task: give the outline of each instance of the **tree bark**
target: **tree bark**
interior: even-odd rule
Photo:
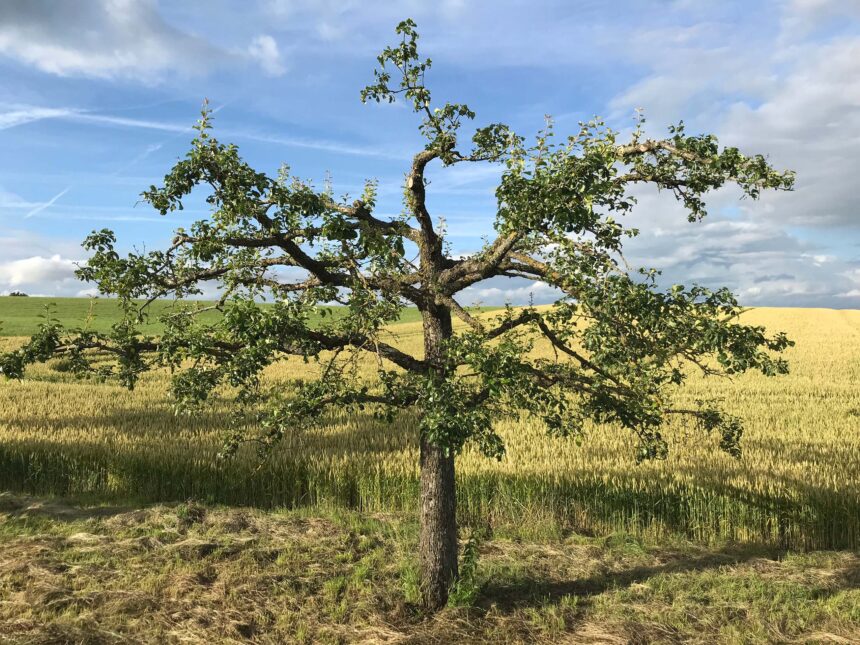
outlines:
[[[420,470],[421,484],[419,560],[422,597],[426,608],[434,610],[443,607],[447,601],[449,589],[457,576],[458,543],[457,536],[454,455],[446,453],[445,449],[435,445],[422,436],[420,446]],[[425,359],[437,370],[440,378],[445,378],[443,343],[452,335],[451,312],[443,307],[434,306],[423,311],[425,350]]]
[[[422,439],[420,460],[421,470],[421,521],[419,553],[422,597],[426,608],[435,610],[442,607],[447,603],[449,588],[457,577],[458,553],[455,495],[454,456],[445,454],[445,450]]]

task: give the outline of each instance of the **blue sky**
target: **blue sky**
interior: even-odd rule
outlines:
[[[367,177],[380,181],[379,214],[400,212],[400,185],[410,156],[422,146],[412,113],[400,106],[361,105],[357,94],[370,79],[377,52],[393,40],[393,26],[407,16],[418,21],[423,52],[435,62],[427,80],[438,101],[466,102],[479,114],[475,124],[503,121],[527,137],[542,127],[544,114],[553,114],[560,135],[575,131],[578,122],[599,114],[620,131],[631,127],[635,108],[643,107],[652,135],[683,118],[692,132],[708,131],[750,153],[769,153],[773,164],[798,171],[797,190],[752,202],[727,189],[713,195],[710,219],[689,225],[669,195],[644,192],[628,223],[643,230],[626,254],[631,262],[665,269],[665,281],[731,286],[744,304],[860,308],[860,212],[855,195],[860,157],[860,0],[541,2],[436,1],[376,2],[283,0],[184,2],[145,0],[3,0],[0,11],[0,293],[18,289],[35,294],[78,295],[89,288],[73,279],[74,263],[86,259],[79,242],[93,228],[112,227],[126,248],[164,246],[175,228],[207,214],[195,203],[180,216],[162,218],[137,200],[140,192],[155,182],[185,153],[204,96],[216,109],[216,136],[237,143],[247,161],[272,173],[283,163],[321,186],[328,172],[336,192],[356,195]],[[492,228],[496,167],[431,170],[430,205],[435,216],[444,217],[454,252],[475,251]],[[465,300],[496,304],[551,297],[541,285],[501,280],[473,288]]]

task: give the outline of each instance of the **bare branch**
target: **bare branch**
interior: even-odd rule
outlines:
[[[441,295],[436,299],[443,304],[448,306],[455,315],[477,332],[484,332],[484,325],[470,314],[453,298],[449,296]]]
[[[485,334],[488,340],[498,337],[507,332],[517,327],[534,321],[540,318],[539,314],[532,309],[527,309],[518,316],[507,320]]]
[[[537,324],[543,334],[552,344],[556,348],[575,359],[583,366],[611,381],[620,388],[627,389],[625,385],[616,377],[604,370],[565,344],[561,340],[549,327],[543,319],[539,317],[537,320]]]
[[[319,331],[310,330],[307,337],[320,345],[325,349],[332,350],[344,347],[350,346],[370,352],[378,352],[382,357],[407,370],[415,372],[425,372],[427,368],[426,363],[392,346],[363,334],[357,334],[346,336],[331,336]]]
[[[617,146],[616,153],[620,160],[626,160],[632,157],[663,150],[688,161],[697,161],[702,160],[696,155],[688,151],[682,150],[667,140],[647,140],[643,142],[631,144],[624,146]]]
[[[378,219],[371,214],[365,203],[361,200],[356,200],[351,206],[329,202],[330,207],[359,221],[366,223],[379,230],[394,234],[402,235],[419,245],[421,238],[421,232],[402,221],[389,221]]]
[[[422,249],[431,254],[438,247],[439,239],[437,234],[433,227],[432,219],[426,207],[426,194],[424,180],[424,172],[428,163],[440,155],[436,150],[424,150],[414,156],[412,167],[406,181],[406,186],[411,196],[413,213],[420,225],[422,237],[421,244]]]
[[[446,270],[441,274],[440,278],[448,292],[453,294],[470,285],[494,275],[516,244],[523,237],[521,232],[511,232],[499,236],[487,250],[479,256],[456,263],[453,267]]]

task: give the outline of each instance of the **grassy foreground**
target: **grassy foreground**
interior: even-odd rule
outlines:
[[[709,549],[683,542],[657,545],[620,533],[597,539],[572,534],[541,543],[525,540],[516,533],[500,534],[480,546],[480,563],[468,601],[428,617],[416,606],[416,528],[410,518],[391,514],[370,516],[344,511],[314,516],[302,511],[276,512],[186,504],[154,506],[138,509],[87,506],[0,493],[0,642],[29,643],[288,643],[487,643],[759,643],[782,642],[848,643],[860,641],[860,555],[846,552],[788,553],[752,546]]]

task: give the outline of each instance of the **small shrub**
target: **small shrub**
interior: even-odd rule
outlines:
[[[465,544],[460,569],[459,579],[455,582],[449,594],[448,605],[454,607],[470,607],[474,605],[480,591],[480,584],[477,578],[477,571],[479,558],[480,534],[474,531]]]

